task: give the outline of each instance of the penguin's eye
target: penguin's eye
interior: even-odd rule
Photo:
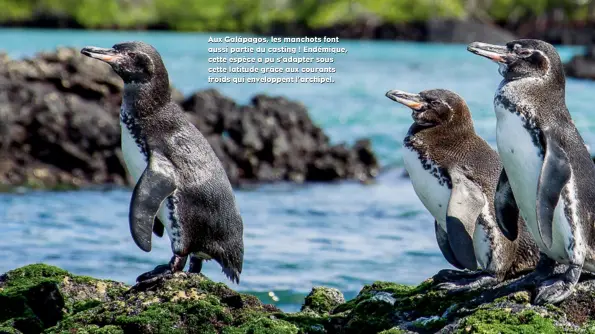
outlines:
[[[441,103],[435,100],[433,101],[431,101],[430,104],[432,107],[437,107],[441,105]]]
[[[128,52],[128,56],[132,59],[134,60],[136,58],[137,54],[134,52]]]

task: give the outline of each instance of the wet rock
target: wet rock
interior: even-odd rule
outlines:
[[[296,313],[284,313],[274,306],[261,303],[256,297],[236,292],[221,283],[215,283],[202,275],[179,273],[132,286],[116,282],[74,275],[58,268],[41,264],[34,264],[17,269],[0,276],[0,333],[218,333],[276,333],[358,334],[371,333],[395,334],[406,333],[589,333],[593,331],[595,296],[595,281],[584,278],[570,297],[558,305],[535,306],[530,303],[533,294],[527,290],[510,291],[508,281],[498,286],[461,294],[452,294],[435,289],[435,283],[430,279],[415,287],[386,282],[378,282],[365,286],[354,299],[346,301],[337,289],[317,287],[307,296],[301,311]]]
[[[119,151],[118,93],[122,88],[122,83],[111,75],[110,67],[79,56],[77,51],[72,49],[59,49],[54,53],[41,53],[35,58],[19,61],[6,59],[0,60],[0,103],[3,139],[0,155],[3,162],[0,166],[0,185],[23,185],[33,187],[75,187],[91,184],[125,184],[124,171]]]
[[[567,76],[572,77],[583,79],[595,80],[595,45],[585,47],[588,48],[584,54],[575,55],[569,62],[565,64],[565,71]]]
[[[336,307],[341,304],[345,303],[345,299],[342,293],[338,289],[323,287],[314,287],[310,293],[306,298],[304,304],[301,309],[301,311],[311,311],[318,314],[327,314],[333,310]]]
[[[255,297],[235,292],[222,284],[213,282],[201,275],[180,273],[145,284],[131,287],[115,282],[73,275],[58,268],[37,264],[11,271],[4,275],[0,282],[0,332],[19,331],[25,333],[67,333],[74,332],[87,333],[91,332],[114,333],[221,333],[224,328],[227,333],[298,333],[298,326],[273,316],[281,311],[270,305],[264,305]],[[49,286],[52,292],[38,293]],[[51,321],[47,322],[48,313],[52,313]],[[44,298],[31,298],[39,294]],[[55,296],[50,299],[46,295]]]
[[[32,59],[12,60],[5,56],[0,57],[0,185],[43,188],[74,187],[108,184],[124,185],[128,183],[120,146],[119,110],[122,96],[123,83],[108,65],[83,56],[75,49],[61,48],[53,52],[40,53]],[[232,183],[290,181],[294,182],[354,179],[365,181],[376,177],[379,167],[369,141],[361,140],[352,147],[331,144],[327,136],[311,120],[305,107],[301,104],[281,97],[255,96],[248,105],[242,106],[213,89],[197,92],[186,98],[172,87],[172,99],[187,111],[187,116],[206,137],[221,161]]]

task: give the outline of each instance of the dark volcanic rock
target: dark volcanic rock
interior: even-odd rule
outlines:
[[[300,312],[286,314],[272,305],[263,304],[255,296],[236,292],[222,283],[215,283],[202,275],[181,272],[130,287],[118,282],[74,275],[62,269],[42,264],[34,264],[10,271],[0,277],[0,333],[172,333],[257,334],[342,334],[467,333],[593,333],[595,297],[593,293],[594,280],[581,281],[571,296],[558,305],[535,306],[531,304],[532,296],[531,289],[500,293],[508,284],[459,294],[451,294],[435,288],[435,281],[429,279],[416,286],[408,286],[387,282],[377,282],[365,286],[355,298],[346,302],[341,292],[333,288],[316,287],[306,298]]]
[[[120,132],[118,114],[123,88],[122,81],[107,65],[81,55],[75,49],[59,49],[53,53],[42,53],[33,58],[24,60],[11,60],[0,54],[0,186],[22,185],[41,188],[65,186],[72,187],[101,184],[127,184],[127,179],[120,149]],[[207,138],[222,162],[234,186],[244,181],[326,181],[342,179],[368,180],[378,173],[378,164],[368,140],[360,140],[352,148],[342,145],[332,146],[320,128],[312,123],[304,106],[284,98],[273,98],[262,95],[255,96],[249,105],[241,106],[214,90],[198,92],[185,99],[179,91],[172,89],[172,98],[186,110],[189,118]]]
[[[275,181],[288,180],[297,182],[308,181],[327,181],[343,179],[356,179],[364,181],[374,177],[378,170],[378,164],[368,140],[360,140],[352,147],[341,145],[332,146],[323,131],[312,122],[305,107],[301,104],[279,97],[269,97],[261,94],[253,97],[249,105],[239,106],[232,100],[211,89],[195,93],[182,103],[183,108],[188,111],[189,117],[209,140],[222,161],[232,181],[243,180]]]
[[[569,62],[565,64],[565,71],[568,76],[571,77],[586,79],[595,80],[595,45],[587,46],[586,54],[575,55]]]
[[[41,53],[36,58],[20,61],[12,61],[5,58],[0,58],[0,114],[2,126],[2,144],[0,172],[0,185],[24,185],[38,187],[55,187],[61,185],[73,186],[108,183],[125,184],[125,171],[122,165],[119,149],[118,95],[122,88],[122,82],[113,76],[109,67],[77,55],[77,51],[69,49],[60,49],[55,53]]]

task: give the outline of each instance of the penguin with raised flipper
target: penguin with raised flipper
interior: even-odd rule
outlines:
[[[520,214],[541,252],[541,259],[534,273],[528,277],[537,287],[534,303],[539,304],[560,302],[571,294],[583,269],[591,272],[595,271],[595,241],[593,237],[595,212],[595,167],[583,140],[573,122],[565,102],[565,76],[563,66],[557,51],[551,44],[538,40],[525,39],[512,41],[503,46],[476,42],[469,44],[468,51],[487,58],[497,63],[503,79],[495,92],[494,107],[497,119],[497,146],[504,168],[499,180],[495,204],[498,223],[505,235],[512,241],[518,236],[518,226],[511,221]],[[556,262],[567,265],[566,271],[560,275],[553,273]]]
[[[221,163],[205,138],[188,120],[179,106],[171,101],[168,73],[157,50],[144,42],[127,42],[118,44],[110,48],[86,47],[81,50],[82,54],[108,63],[124,82],[124,93],[120,115],[122,135],[122,150],[127,169],[136,182],[131,200],[129,221],[132,236],[136,244],[144,251],[151,251],[151,233],[162,235],[164,226],[171,241],[173,256],[168,265],[157,266],[154,270],[138,276],[137,282],[183,270],[190,254],[190,272],[200,273],[203,260],[213,259],[221,265],[224,273],[234,282],[239,283],[243,262],[243,222],[230,183]]]
[[[433,216],[436,236],[439,247],[447,261],[459,269],[466,269],[473,272],[464,272],[448,270],[442,271],[435,278],[448,282],[440,284],[442,288],[464,290],[495,284],[505,279],[533,269],[540,254],[527,232],[513,243],[504,237],[497,226],[493,201],[499,174],[502,168],[498,155],[484,140],[475,133],[469,109],[463,98],[451,91],[440,89],[433,89],[414,94],[396,90],[387,91],[387,97],[410,108],[414,122],[403,142],[403,153],[404,163],[416,193],[424,205]],[[522,220],[516,218],[511,224],[518,224],[523,231]]]

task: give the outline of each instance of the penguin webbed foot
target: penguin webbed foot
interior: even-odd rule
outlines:
[[[566,299],[573,291],[575,286],[579,279],[582,270],[581,266],[575,265],[570,265],[567,271],[561,274],[556,275],[549,279],[542,282],[535,290],[536,295],[534,299],[534,304],[538,305],[551,304],[556,304]]]
[[[158,265],[152,270],[142,274],[137,277],[136,281],[141,282],[171,275],[176,272],[182,271],[186,263],[187,256],[182,256],[174,255],[168,264]]]
[[[440,285],[440,283],[447,283],[455,281],[467,279],[471,279],[483,276],[485,273],[481,271],[460,270],[446,269],[442,269],[437,274],[432,277],[434,283]]]
[[[141,282],[149,280],[160,277],[168,276],[173,274],[174,273],[171,269],[169,264],[162,264],[164,265],[159,265],[157,266],[152,270],[142,274],[138,276],[136,280],[137,282]]]
[[[481,272],[475,277],[462,279],[450,282],[445,282],[437,285],[436,288],[442,290],[447,290],[451,294],[461,293],[466,292],[480,288],[492,286],[498,284],[500,281],[495,277],[490,274]]]
[[[540,259],[534,270],[518,279],[514,281],[510,284],[514,289],[524,289],[539,286],[540,283],[543,282],[554,275],[558,273],[563,273],[567,269],[566,265],[556,263],[555,261],[551,259],[546,255],[542,253],[540,255]]]

